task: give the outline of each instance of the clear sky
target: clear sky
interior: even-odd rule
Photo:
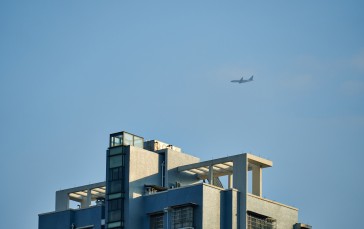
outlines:
[[[38,214],[54,210],[55,191],[66,188],[105,180],[105,153],[110,133],[125,130],[148,139],[158,139],[180,147],[186,152],[206,160],[245,152],[249,152],[273,160],[274,166],[263,171],[263,196],[299,208],[299,220],[319,228],[355,228],[362,223],[364,200],[364,50],[364,0],[249,1],[135,1],[113,0],[104,1],[84,0],[0,0],[0,151],[1,155],[0,176],[1,185],[0,206],[2,228],[37,229]],[[231,84],[230,80],[253,75],[255,81],[245,84]]]

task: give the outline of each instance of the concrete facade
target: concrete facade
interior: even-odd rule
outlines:
[[[293,207],[288,206],[280,203],[257,196],[252,194],[247,194],[247,211],[254,212],[263,215],[271,217],[277,221],[277,229],[293,228],[291,227],[298,222],[298,209]]]
[[[263,190],[263,169],[272,167],[273,162],[250,154],[241,154],[200,162],[199,158],[182,152],[181,148],[155,140],[147,141],[140,137],[126,132],[120,132],[110,135],[110,145],[107,151],[106,160],[106,182],[102,182],[59,191],[56,194],[56,211],[39,215],[39,229],[75,229],[90,228],[101,229],[105,228],[116,229],[126,228],[135,229],[173,229],[177,228],[212,229],[270,229],[308,229],[313,227],[298,222],[298,209],[262,197]],[[252,193],[248,193],[248,171],[252,171]],[[227,175],[228,184],[222,184],[218,178]],[[78,209],[70,209],[70,201],[78,202]]]

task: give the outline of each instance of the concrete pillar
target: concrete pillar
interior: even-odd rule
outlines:
[[[248,190],[247,186],[248,176],[248,163],[247,154],[237,155],[233,160],[233,188],[237,189],[239,191],[238,202],[238,228],[241,229],[246,229],[247,227],[247,196]]]
[[[87,191],[87,196],[82,198],[81,204],[81,208],[86,208],[90,206],[91,204],[91,194],[92,196],[91,191],[91,189],[90,189],[88,190]]]
[[[91,204],[92,198],[91,200],[92,196],[91,189],[88,189],[87,192],[87,206],[88,208]]]
[[[252,165],[252,194],[262,197],[262,169],[261,167],[256,165]]]
[[[233,188],[233,175],[228,175],[228,187],[229,189]]]
[[[213,179],[214,181],[213,177],[214,179],[213,172],[213,166],[211,166],[213,165],[209,166],[209,169],[208,180],[211,185],[213,185]]]

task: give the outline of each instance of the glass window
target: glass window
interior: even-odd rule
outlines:
[[[108,214],[109,222],[120,221],[121,219],[121,210],[116,210],[114,211],[109,211]]]
[[[150,216],[150,228],[153,229],[163,229],[163,214],[156,214],[158,215],[154,215]]]
[[[192,206],[189,206],[185,207],[181,207],[173,209],[172,216],[172,229],[177,229],[187,227],[193,227],[193,208]]]
[[[120,198],[124,197],[124,194],[122,193],[116,193],[108,195],[108,199],[110,200],[118,198]]]
[[[116,136],[112,136],[111,139],[111,143],[110,141],[111,145],[110,145],[111,147],[115,146],[122,145],[122,135],[118,135]]]
[[[119,155],[115,156],[109,157],[109,168],[113,168],[122,166],[123,164],[123,155]]]
[[[277,228],[277,224],[275,219],[271,218],[258,214],[252,212],[248,212],[248,219],[247,228],[250,229],[275,229]]]
[[[120,199],[118,199],[109,200],[108,204],[109,203],[108,207],[109,211],[117,210],[122,209],[122,199],[118,198]]]
[[[120,181],[113,181],[109,183],[109,193],[114,193],[121,192],[122,190],[122,182]]]
[[[122,180],[123,178],[123,171],[122,167],[115,167],[117,168],[113,168],[109,170],[109,181],[118,180]]]
[[[134,137],[134,146],[141,148],[144,148],[144,143],[143,138],[142,138],[135,136]]]
[[[117,148],[112,148],[109,150],[109,154],[110,156],[118,154],[122,154],[122,147],[115,147]]]
[[[122,145],[133,145],[133,135],[126,133],[124,133],[124,144]]]
[[[120,220],[119,222],[108,223],[108,228],[116,228],[114,229],[121,227],[122,224]]]

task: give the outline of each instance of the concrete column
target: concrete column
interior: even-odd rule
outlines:
[[[252,167],[252,194],[262,197],[262,168],[260,166],[254,165]]]
[[[90,206],[91,204],[91,194],[92,196],[91,191],[91,189],[90,189],[88,190],[87,191],[87,196],[82,198],[81,207],[82,208],[86,208]]]
[[[91,189],[88,189],[87,192],[87,206],[88,208],[91,204],[91,203],[92,199],[91,201],[92,196]]]
[[[229,189],[233,188],[233,175],[228,175],[228,187]]]
[[[241,229],[246,229],[247,227],[247,196],[248,190],[247,186],[248,176],[248,163],[247,154],[237,155],[233,160],[233,188],[237,189],[239,191],[238,195],[238,228]]]
[[[211,166],[213,165],[209,166],[209,170],[208,179],[210,184],[213,185],[213,179],[214,181],[213,177],[214,179],[213,172],[213,166]]]

